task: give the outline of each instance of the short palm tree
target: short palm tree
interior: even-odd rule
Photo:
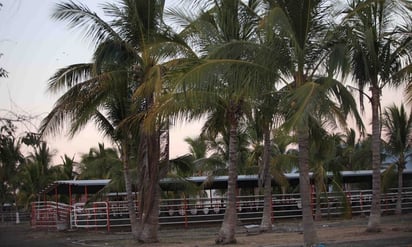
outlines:
[[[34,201],[38,198],[39,192],[43,189],[50,183],[56,180],[59,169],[52,166],[51,161],[53,156],[49,148],[45,142],[40,142],[34,148],[34,152],[29,155],[26,159],[25,164],[19,168],[19,200],[21,204],[27,207]]]
[[[396,210],[396,214],[401,214],[402,210],[402,201],[401,201],[403,182],[403,171],[405,167],[407,161],[407,157],[412,155],[412,147],[411,143],[412,137],[412,119],[411,112],[408,114],[405,110],[404,106],[402,105],[398,108],[395,104],[386,108],[383,114],[382,124],[383,128],[384,134],[387,139],[386,151],[390,154],[396,158],[394,164],[396,164],[398,173],[398,188]]]
[[[280,178],[284,175],[280,170],[279,162],[274,161],[280,156],[282,151],[278,150],[279,146],[273,144],[278,141],[273,134],[278,130],[279,126],[283,123],[284,119],[281,113],[280,104],[281,93],[274,88],[268,88],[264,94],[260,95],[256,101],[257,103],[251,117],[248,117],[249,128],[252,130],[253,135],[251,136],[252,150],[250,159],[259,166],[261,183],[264,187],[264,205],[262,219],[260,227],[261,231],[270,231],[272,228],[272,177],[276,178]],[[284,185],[277,179],[278,184]],[[280,174],[273,174],[272,170]],[[275,87],[275,83],[271,86]]]
[[[62,162],[59,166],[58,164],[57,166],[59,169],[57,173],[57,179],[60,180],[70,180],[75,179],[78,175],[79,174],[75,171],[75,167],[77,164],[78,163],[74,161],[74,157],[71,158],[65,154],[65,155],[61,157]]]
[[[21,144],[19,140],[16,136],[16,126],[10,121],[5,120],[4,122],[1,118],[0,124],[1,123],[0,129],[0,180],[2,181],[0,185],[0,206],[1,222],[5,221],[4,220],[2,212],[4,203],[8,203],[12,204],[15,200],[16,189],[18,189],[19,183],[18,171],[19,167],[24,163],[24,158],[21,152]]]
[[[118,191],[124,191],[125,186],[122,169],[122,163],[117,151],[113,148],[105,148],[103,143],[99,143],[98,148],[91,148],[88,153],[81,156],[79,178],[84,179],[112,179],[108,187],[109,190]],[[137,170],[133,166],[130,171],[133,175],[133,170]],[[134,176],[136,176],[136,172],[134,172]]]
[[[189,158],[190,156],[192,166],[191,171],[191,176],[195,175],[202,176],[208,176],[212,177],[215,174],[219,174],[226,166],[225,162],[223,157],[213,150],[213,146],[212,141],[207,138],[203,135],[201,135],[195,138],[185,138],[185,140],[189,145]]]
[[[409,1],[393,1],[389,0],[379,1],[375,1],[371,0],[367,1],[353,0],[346,11],[347,15],[344,20],[344,24],[348,27],[347,38],[351,53],[351,60],[353,75],[360,92],[361,110],[363,107],[364,88],[368,88],[371,92],[370,100],[372,111],[372,156],[373,178],[373,191],[371,211],[368,224],[367,231],[375,232],[380,231],[380,190],[381,186],[380,179],[381,159],[380,155],[381,151],[381,138],[380,113],[379,113],[382,90],[388,86],[392,86],[396,87],[409,80],[411,75],[410,70],[412,58],[410,33],[411,21],[411,10]]]
[[[313,173],[313,177],[315,189],[316,197],[316,202],[315,219],[320,220],[322,215],[321,212],[321,196],[327,192],[328,178],[327,173],[332,171],[333,167],[328,166],[333,162],[336,156],[337,146],[340,140],[339,136],[335,134],[329,134],[326,130],[327,127],[331,127],[324,124],[318,125],[318,123],[314,121],[310,128],[310,150],[309,148],[310,157],[309,161],[310,169]]]

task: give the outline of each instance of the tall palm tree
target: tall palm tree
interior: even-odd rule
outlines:
[[[162,80],[163,70],[159,63],[181,51],[175,46],[171,47],[173,42],[182,44],[164,23],[162,18],[164,5],[164,1],[131,1],[123,0],[116,4],[107,3],[103,5],[103,10],[112,20],[105,21],[89,9],[85,5],[72,2],[57,4],[52,17],[57,20],[69,22],[71,28],[83,31],[85,36],[96,46],[93,63],[87,64],[77,64],[69,66],[57,72],[50,80],[49,89],[53,92],[61,90],[66,90],[65,94],[58,100],[53,110],[44,120],[42,124],[43,133],[56,132],[67,119],[70,126],[70,134],[75,135],[88,121],[94,121],[101,131],[118,145],[124,169],[125,184],[128,197],[129,211],[134,237],[144,242],[158,242],[157,234],[158,214],[158,170],[160,153],[158,140],[159,130],[149,132],[138,123],[151,108],[157,95],[163,92]],[[133,152],[138,157],[140,174],[140,194],[139,226],[136,219],[131,189],[131,180],[129,168]],[[162,128],[159,123],[155,128]]]
[[[340,58],[343,52],[342,44],[336,41],[336,36],[331,26],[333,22],[331,13],[333,7],[325,1],[320,0],[314,1],[292,1],[280,0],[271,2],[272,8],[269,13],[266,22],[267,29],[282,35],[289,40],[289,51],[292,58],[292,64],[287,75],[293,76],[293,82],[290,86],[290,97],[285,101],[289,114],[286,118],[286,126],[293,129],[298,137],[299,155],[299,176],[300,182],[299,186],[302,202],[304,241],[305,246],[310,246],[318,242],[317,236],[313,221],[310,203],[309,156],[309,120],[314,118],[318,121],[333,120],[336,114],[341,117],[354,110],[355,104],[351,96],[343,86],[332,78],[340,69],[344,69],[345,65]],[[336,102],[330,98],[335,97]]]
[[[57,133],[67,118],[71,128],[69,131],[72,136],[82,129],[83,126],[90,121],[94,121],[104,135],[110,138],[122,151],[122,160],[125,186],[128,197],[129,209],[133,235],[136,239],[138,235],[136,213],[133,200],[132,187],[132,183],[129,168],[130,155],[134,140],[133,134],[122,130],[118,124],[132,114],[131,107],[131,93],[128,89],[128,85],[129,81],[124,78],[128,71],[124,68],[119,68],[119,71],[101,71],[97,73],[92,70],[94,64],[81,64],[69,66],[60,70],[51,78],[49,87],[51,91],[57,91],[61,90],[65,92],[58,100],[53,109],[42,122],[40,130],[43,135],[51,133]],[[76,81],[68,82],[69,79],[82,75],[85,78],[79,77],[84,81],[74,82]],[[113,75],[117,75],[116,79],[112,79]]]
[[[412,120],[411,111],[408,115],[402,103],[402,105],[398,108],[396,105],[392,105],[386,108],[383,114],[382,124],[384,133],[387,140],[386,150],[395,157],[396,161],[394,163],[396,164],[398,173],[398,190],[397,195],[396,214],[401,214],[402,210],[402,201],[401,201],[403,182],[403,171],[405,168],[407,157],[408,155],[411,156],[412,147],[411,143],[412,135]]]
[[[263,83],[269,81],[268,74],[274,70],[266,68],[264,63],[257,64],[256,60],[262,56],[257,56],[256,44],[257,36],[255,32],[260,17],[256,13],[262,1],[255,1],[223,0],[219,1],[206,1],[206,11],[201,11],[197,18],[185,18],[191,20],[182,31],[182,35],[187,35],[196,47],[201,59],[189,61],[181,69],[175,80],[174,100],[175,104],[179,99],[184,98],[184,107],[173,110],[180,113],[185,112],[189,119],[208,113],[208,126],[216,126],[217,121],[224,127],[213,131],[220,135],[210,135],[227,137],[228,151],[228,174],[227,205],[224,220],[220,229],[216,242],[223,244],[235,242],[235,231],[237,219],[236,208],[236,199],[237,167],[241,158],[238,154],[240,132],[245,114],[249,111],[252,95],[256,95],[259,88]],[[195,6],[199,5],[202,1],[195,1]],[[259,69],[264,72],[259,74]]]
[[[381,1],[366,1],[354,0],[350,2],[344,22],[348,27],[348,44],[351,50],[351,59],[353,76],[358,86],[360,93],[361,110],[363,107],[363,103],[364,89],[367,88],[371,90],[370,102],[372,110],[372,156],[373,178],[373,191],[371,211],[368,224],[367,231],[375,232],[380,231],[380,173],[381,165],[380,152],[381,148],[380,143],[381,139],[380,112],[380,102],[382,90],[389,85],[396,87],[409,80],[411,76],[410,69],[408,74],[404,72],[411,66],[412,56],[411,48],[412,40],[410,35],[411,17],[411,10],[409,1],[393,1],[389,0]]]

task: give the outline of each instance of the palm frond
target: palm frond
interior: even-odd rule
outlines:
[[[71,29],[80,29],[83,33],[84,37],[91,38],[91,40],[94,44],[98,44],[107,39],[107,38],[116,39],[120,40],[121,38],[116,31],[112,29],[112,27],[95,13],[90,10],[87,6],[81,3],[76,3],[73,1],[67,1],[69,2],[60,3],[56,4],[51,17],[55,20],[62,21],[67,21]]]
[[[94,71],[94,65],[90,63],[83,63],[79,64],[74,64],[58,70],[49,80],[48,85],[48,90],[52,93],[56,93],[63,90],[66,90],[83,81],[88,80],[93,77]]]

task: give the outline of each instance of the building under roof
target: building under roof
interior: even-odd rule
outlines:
[[[51,195],[58,194],[62,195],[79,194],[95,194],[104,188],[112,180],[108,179],[97,179],[93,180],[61,180],[55,181],[44,188],[40,193],[41,194]]]

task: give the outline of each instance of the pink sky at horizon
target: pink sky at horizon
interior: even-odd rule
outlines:
[[[0,59],[0,66],[9,71],[9,78],[0,78],[0,110],[8,110],[17,113],[26,113],[43,116],[50,111],[57,97],[46,93],[47,82],[57,69],[71,64],[89,62],[94,48],[77,33],[67,29],[65,24],[52,21],[50,17],[53,4],[60,0],[43,0],[39,1],[27,0],[1,0],[3,6],[0,10],[0,53],[4,54]],[[99,142],[105,142],[107,147],[111,145],[109,141],[104,140],[93,127],[89,126],[71,140],[67,139],[64,133],[54,137],[46,137],[52,150],[57,150],[54,160],[57,164],[61,161],[60,157],[66,154],[70,157],[75,157],[77,161],[83,153],[87,153],[91,147],[97,147]],[[200,133],[201,121],[191,123],[182,123],[175,126],[170,133],[171,147],[170,157],[173,158],[188,152],[188,148],[183,139],[187,137],[195,137]],[[385,94],[382,103],[386,105],[393,102],[399,104],[404,95],[399,91],[387,89],[389,93]],[[93,10],[99,10],[97,5],[108,0],[89,0],[85,3]],[[365,126],[369,125],[370,119],[365,115]],[[366,109],[370,105],[365,101]],[[170,0],[165,3],[174,2]]]

